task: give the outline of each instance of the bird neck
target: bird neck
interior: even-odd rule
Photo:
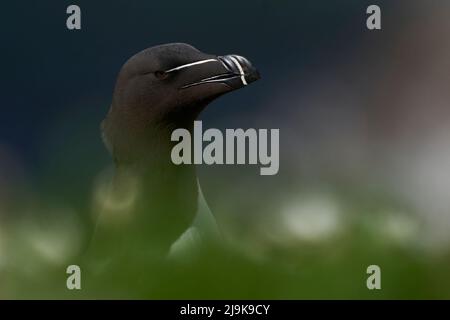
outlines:
[[[106,210],[102,210],[96,237],[98,243],[116,243],[118,251],[142,251],[166,252],[170,246],[193,221],[197,207],[198,192],[196,175],[194,166],[178,166],[172,163],[170,157],[170,146],[165,141],[155,140],[146,142],[149,152],[141,152],[139,157],[125,162],[116,162],[115,172],[106,201],[107,206]]]

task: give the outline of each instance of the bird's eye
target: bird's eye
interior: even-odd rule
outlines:
[[[168,73],[163,71],[155,71],[154,73],[155,77],[161,80],[166,79],[168,77]]]

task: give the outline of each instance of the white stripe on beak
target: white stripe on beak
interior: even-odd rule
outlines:
[[[240,73],[241,79],[241,80],[244,86],[246,86],[248,84],[245,78],[245,75],[241,65],[240,64],[236,58],[232,56],[230,56],[230,59],[234,62],[237,67]]]
[[[196,65],[198,65],[211,62],[219,62],[218,60],[214,59],[205,59],[207,60],[202,60],[186,64],[182,65],[179,66],[165,71],[167,73],[180,70],[186,68]]]

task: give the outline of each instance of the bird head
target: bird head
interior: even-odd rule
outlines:
[[[259,73],[246,58],[238,55],[227,55],[221,56],[206,54],[187,44],[177,43],[157,46],[146,49],[131,57],[124,65],[119,73],[114,92],[111,108],[107,117],[103,123],[103,135],[110,150],[116,153],[118,149],[124,149],[122,153],[131,154],[132,144],[143,143],[178,128],[191,128],[193,122],[208,103],[220,96],[243,87],[259,78]]]

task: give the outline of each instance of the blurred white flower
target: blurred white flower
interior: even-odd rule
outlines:
[[[282,220],[285,230],[298,239],[310,241],[318,241],[327,239],[337,234],[341,228],[340,216],[341,216],[339,205],[335,199],[325,195],[315,195],[303,199],[299,199],[291,202],[286,206],[282,212]]]
[[[49,221],[47,224],[38,224],[34,221],[27,222],[21,226],[21,236],[23,236],[27,244],[32,250],[33,254],[36,254],[44,260],[50,263],[57,264],[64,263],[78,251],[81,244],[81,225],[75,213],[63,209],[54,214],[41,217]]]
[[[409,215],[399,212],[388,212],[388,213],[381,215],[380,223],[378,223],[377,227],[379,232],[388,239],[404,245],[413,244],[417,238],[419,230],[419,223],[413,216]]]

